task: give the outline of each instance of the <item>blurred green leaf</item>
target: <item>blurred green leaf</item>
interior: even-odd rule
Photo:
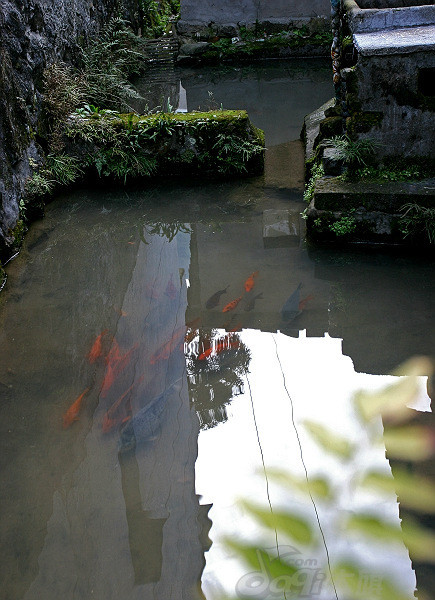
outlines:
[[[384,430],[383,439],[387,450],[388,456],[406,460],[424,460],[430,458],[434,453],[434,435],[432,431],[429,427],[415,426],[410,426]]]
[[[335,584],[338,589],[340,599],[344,593],[347,600],[369,600],[376,597],[376,600],[415,600],[414,596],[410,597],[382,575],[361,567],[354,563],[343,561],[334,566],[332,573]]]
[[[260,549],[254,545],[236,541],[231,539],[225,539],[225,544],[230,548],[236,552],[239,557],[243,559],[246,563],[254,569],[260,572],[266,571],[273,578],[293,575],[299,568],[281,560],[280,558],[269,555],[266,551]]]
[[[431,376],[434,371],[434,363],[433,359],[427,356],[414,356],[400,365],[393,372],[392,370],[392,375],[399,376],[412,376],[416,377],[420,376]]]
[[[362,514],[355,514],[349,518],[346,524],[346,529],[349,531],[354,531],[375,539],[382,542],[387,542],[389,543],[393,541],[402,542],[403,540],[403,535],[400,526],[396,525],[392,525],[376,517]]]
[[[392,422],[400,422],[409,419],[410,415],[410,410],[407,406],[415,397],[419,390],[419,381],[414,377],[408,377],[399,380],[398,382],[387,386],[381,390],[374,392],[359,391],[355,394],[354,399],[355,405],[360,417],[363,421],[368,422],[380,415]]]
[[[435,368],[433,362],[429,357],[419,356],[411,359],[405,362],[392,372],[392,374],[401,378],[398,381],[377,392],[371,392],[361,391],[356,393],[354,398],[355,404],[361,418],[367,422],[380,415],[392,422],[401,422],[410,418],[411,412],[407,405],[411,403],[420,392],[420,382],[418,378],[424,376],[430,376]]]
[[[243,502],[242,504],[245,509],[261,523],[268,528],[272,530],[276,529],[298,542],[307,545],[312,543],[314,539],[312,528],[307,522],[298,516],[290,513],[274,510],[273,513],[269,510],[253,504],[249,502]]]
[[[329,483],[326,478],[318,477],[309,477],[308,480],[305,476],[299,477],[289,472],[279,469],[268,469],[267,473],[269,479],[278,483],[286,487],[300,491],[305,494],[314,496],[328,501],[334,498],[333,492]]]
[[[346,529],[366,536],[381,542],[390,544],[393,542],[404,543],[408,549],[413,560],[420,560],[426,563],[435,563],[435,534],[420,525],[409,517],[402,521],[402,526],[393,525],[378,518],[368,515],[360,514],[351,516],[346,525]]]
[[[407,516],[406,520],[402,520],[402,526],[403,536],[405,544],[409,550],[412,560],[422,560],[420,561],[427,563],[435,564],[435,534]]]
[[[354,446],[347,438],[338,435],[322,425],[313,421],[308,420],[304,420],[303,423],[307,430],[319,445],[328,452],[345,459],[349,460],[352,456],[355,450]]]
[[[371,471],[365,476],[360,485],[381,491],[396,493],[400,502],[403,506],[424,512],[431,513],[435,513],[435,484],[427,478],[411,474],[401,469],[394,469],[394,477],[379,472]]]

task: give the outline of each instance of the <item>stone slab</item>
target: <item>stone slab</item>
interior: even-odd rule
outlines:
[[[405,54],[422,51],[435,50],[435,23],[434,25],[418,27],[411,27],[399,29],[379,31],[363,33],[355,33],[353,36],[355,47],[362,56],[385,55]]]
[[[314,143],[319,133],[320,124],[325,117],[325,112],[328,108],[332,108],[335,104],[335,98],[332,98],[326,103],[311,113],[307,115],[304,119],[305,152],[305,159],[308,160],[312,158],[314,154]]]
[[[406,203],[414,202],[427,207],[435,207],[435,178],[423,180],[418,182],[387,182],[383,183],[369,182],[349,182],[333,177],[323,177],[316,181],[314,196],[314,205],[316,209],[338,211],[344,207],[348,210],[353,208],[369,211],[380,211],[391,213],[398,211]]]

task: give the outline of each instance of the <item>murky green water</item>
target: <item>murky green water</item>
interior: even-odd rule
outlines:
[[[265,129],[267,150],[265,176],[233,182],[174,182],[123,190],[76,190],[49,205],[45,219],[32,226],[21,255],[8,265],[8,285],[0,297],[1,531],[1,599],[190,600],[201,598],[214,600],[226,594],[252,598],[284,598],[280,584],[266,569],[243,566],[222,540],[226,536],[256,540],[260,531],[237,501],[241,496],[276,512],[284,506],[308,520],[319,543],[310,547],[275,532],[262,534],[263,545],[277,548],[302,570],[294,580],[293,597],[330,599],[337,597],[326,576],[343,555],[362,565],[357,585],[373,600],[379,598],[383,578],[395,579],[411,598],[416,582],[406,546],[374,545],[346,534],[340,526],[342,515],[361,510],[399,525],[399,509],[394,492],[387,497],[355,491],[355,476],[374,468],[391,474],[383,445],[373,447],[352,408],[352,394],[359,388],[377,389],[398,378],[386,377],[388,371],[411,356],[433,353],[434,263],[428,258],[383,253],[315,249],[304,242],[303,202],[303,148],[298,138],[303,116],[332,97],[329,62],[296,61],[242,69],[183,71],[154,86],[148,93],[190,110],[215,102],[227,108],[247,108],[255,124]],[[362,446],[353,463],[345,463],[318,449],[302,425],[306,419],[320,422]],[[337,493],[337,502],[310,501],[273,483],[273,468],[304,477],[324,476]],[[418,418],[430,424],[430,403],[422,377]],[[430,586],[431,569],[422,569],[422,582]]]

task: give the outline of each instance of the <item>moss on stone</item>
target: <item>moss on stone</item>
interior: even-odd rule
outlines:
[[[353,137],[360,133],[367,133],[373,129],[379,127],[381,124],[384,116],[382,112],[376,112],[362,111],[360,112],[356,112],[346,119],[346,126],[347,132],[350,137]]]
[[[342,133],[343,125],[342,119],[339,115],[334,117],[327,117],[320,123],[319,136],[320,139],[330,138]]]
[[[25,235],[27,231],[27,227],[23,220],[19,219],[16,224],[14,228],[9,232],[13,238],[12,249],[17,250],[21,248],[23,241]]]
[[[70,119],[65,136],[65,143],[67,151],[81,161],[80,167],[87,172],[96,168],[99,176],[109,176],[126,181],[127,178],[144,177],[174,176],[195,174],[202,176],[257,174],[264,170],[264,133],[252,125],[245,111],[232,110],[228,111],[216,110],[206,112],[176,113],[162,113],[140,116],[135,114],[103,113],[90,116],[82,115]]]

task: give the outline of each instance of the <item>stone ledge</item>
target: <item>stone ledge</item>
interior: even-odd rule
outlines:
[[[425,5],[383,9],[361,9],[355,0],[344,0],[344,5],[352,33],[374,32],[375,31],[389,29],[396,29],[428,25],[435,23],[435,6],[431,5]]]
[[[341,210],[345,207],[347,211],[352,208],[378,211],[397,212],[405,203],[413,201],[427,207],[435,207],[435,178],[414,182],[387,182],[383,183],[369,182],[347,182],[335,177],[323,177],[316,182],[314,194],[314,203],[317,210]]]
[[[422,51],[433,51],[435,48],[435,25],[412,27],[390,30],[378,31],[363,33],[354,33],[353,37],[355,46],[359,53],[363,56],[385,55],[406,54]]]

